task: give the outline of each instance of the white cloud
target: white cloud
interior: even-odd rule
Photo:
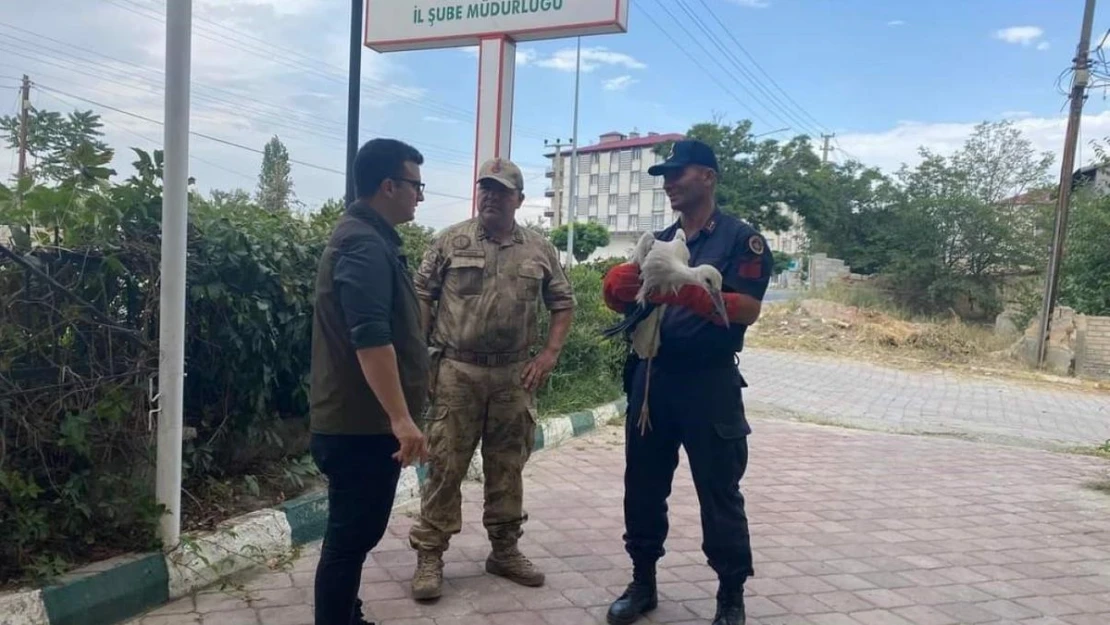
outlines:
[[[1040,51],[1049,50],[1050,46],[1049,42],[1045,41],[1041,41],[1036,47],[1036,49]]]
[[[766,8],[770,6],[769,0],[727,0],[730,2],[737,5],[748,8]]]
[[[538,54],[533,48],[522,48],[518,46],[515,57],[518,66],[524,66],[529,64],[538,58]],[[477,46],[463,47],[460,50],[470,56],[477,58],[479,55],[479,50]]]
[[[273,11],[278,16],[295,16],[315,11],[325,4],[322,0],[199,0],[197,4],[201,9],[210,7],[217,9],[233,10],[245,8],[254,8],[263,7]]]
[[[917,150],[923,146],[938,154],[947,155],[961,148],[973,130],[976,122],[956,123],[936,123],[902,122],[892,129],[871,133],[842,133],[836,135],[836,142],[843,152],[837,152],[837,160],[853,157],[868,165],[879,167],[888,173],[896,170],[904,163],[913,166],[921,161]],[[1066,116],[1040,117],[1025,116],[1013,120],[1014,124],[1032,144],[1036,151],[1049,151],[1059,157],[1063,144]],[[1100,140],[1110,135],[1110,110],[1084,116],[1081,123],[1080,157],[1077,161],[1077,167],[1094,155],[1089,144],[1091,140]]]
[[[626,89],[630,86],[638,81],[629,75],[623,75],[611,79],[605,80],[603,84],[603,88],[608,91],[620,91]]]
[[[1029,46],[1036,42],[1043,36],[1044,32],[1042,28],[1035,26],[1016,26],[999,30],[994,33],[995,38],[1012,44],[1016,44],[1024,46]]]
[[[629,69],[645,69],[647,65],[627,54],[611,51],[604,47],[583,47],[581,51],[581,71],[585,73],[593,71],[603,65],[625,67]],[[565,48],[557,51],[549,57],[537,60],[534,64],[538,66],[561,71],[574,72],[576,67],[576,48]]]
[[[902,20],[893,20],[888,22],[887,21],[887,26],[892,27],[896,27],[901,26],[906,24],[906,22]]]
[[[459,120],[454,118],[449,118],[433,115],[427,115],[423,117],[424,121],[435,123],[451,124],[455,124],[459,123]]]

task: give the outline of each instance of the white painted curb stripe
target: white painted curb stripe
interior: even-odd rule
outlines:
[[[14,592],[0,595],[0,625],[50,625],[43,600],[41,590],[35,590]]]
[[[166,555],[166,562],[169,575],[169,599],[174,600],[210,585],[231,574],[258,566],[262,562],[289,554],[292,547],[292,533],[285,514],[282,510],[267,509],[250,513],[233,519],[213,532],[185,537],[181,545]]]

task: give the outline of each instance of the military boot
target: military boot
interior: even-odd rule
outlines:
[[[528,558],[521,553],[515,544],[495,544],[486,562],[486,571],[492,575],[496,575],[525,586],[535,587],[542,586],[545,581],[545,575],[535,567]]]
[[[411,584],[413,598],[417,600],[428,600],[440,598],[442,592],[443,566],[442,553],[438,551],[428,551],[420,550],[418,554],[418,560]]]
[[[607,622],[611,625],[628,625],[634,622],[642,615],[655,609],[658,604],[655,569],[654,565],[634,565],[633,579],[625,591],[610,607],[607,614]]]
[[[722,582],[717,594],[717,610],[712,625],[746,625],[746,616],[744,602],[744,591],[742,583],[728,583]]]

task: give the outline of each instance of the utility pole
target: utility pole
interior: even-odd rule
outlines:
[[[573,130],[571,142],[571,166],[570,199],[568,205],[568,226],[566,267],[570,268],[574,263],[574,232],[576,217],[577,186],[578,178],[578,134],[581,58],[581,36],[577,39],[573,123]]]
[[[552,212],[552,228],[556,228],[560,226],[562,221],[564,178],[564,169],[562,148],[570,146],[572,144],[562,142],[561,139],[556,139],[553,143],[545,139],[545,146],[549,145],[555,149],[555,155],[553,159],[553,204],[555,208]]]
[[[165,551],[173,550],[180,543],[183,425],[185,320],[188,206],[188,185],[192,12],[192,0],[176,0],[167,3],[166,18],[164,122],[164,175],[161,230],[161,251],[159,317],[159,351],[156,492],[157,502],[167,509],[160,520],[159,533]]]
[[[823,140],[822,157],[822,163],[825,164],[828,162],[828,154],[830,150],[830,139],[834,138],[836,134],[822,134],[821,136]]]
[[[30,104],[30,91],[31,83],[27,74],[22,75],[22,82],[20,100],[20,124],[19,141],[18,164],[18,179],[22,179],[26,172],[26,168],[28,147],[28,135]]]
[[[1058,288],[1060,267],[1066,237],[1069,206],[1078,136],[1083,106],[1090,76],[1089,69],[1089,54],[1092,25],[1096,0],[1086,0],[1081,31],[1073,66],[1074,76],[1070,97],[1070,110],[1066,130],[1054,227],[1052,248],[1045,285],[1037,342],[1036,366],[1040,367],[1044,360],[1050,324]]]
[[[345,202],[349,204],[355,201],[357,195],[354,180],[354,160],[357,155],[359,138],[361,87],[361,65],[364,5],[364,0],[352,0],[349,30],[349,56],[346,153],[346,181]]]

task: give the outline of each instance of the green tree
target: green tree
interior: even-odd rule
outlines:
[[[274,136],[264,147],[257,192],[257,200],[259,205],[270,212],[289,211],[296,202],[293,191],[293,184],[288,151],[278,137]]]
[[[757,229],[770,232],[780,232],[790,228],[790,221],[783,209],[788,206],[804,217],[810,204],[816,201],[813,178],[820,175],[822,166],[807,137],[799,136],[785,143],[770,139],[759,141],[751,135],[751,122],[746,120],[733,124],[723,124],[718,121],[695,124],[685,135],[690,138],[702,140],[715,150],[720,170],[716,201],[723,210],[744,220]],[[666,155],[674,143],[666,142],[655,147],[657,154]]]
[[[1076,195],[1069,218],[1067,245],[1060,277],[1060,298],[1062,303],[1073,308],[1079,313],[1093,315],[1110,315],[1110,240],[1110,196],[1099,195],[1092,191],[1083,191]]]
[[[783,252],[772,250],[773,262],[774,260],[772,275],[778,275],[788,270],[795,259],[793,255]]]
[[[52,111],[32,109],[29,115],[27,138],[27,146],[29,158],[28,173],[33,179],[41,183],[66,184],[83,188],[90,188],[103,182],[114,172],[107,168],[113,157],[113,152],[100,138],[102,125],[99,115],[89,111],[74,111],[65,115]],[[14,150],[20,146],[20,119],[17,115],[0,117],[0,130],[3,134],[7,147]]]
[[[575,223],[574,236],[574,257],[579,262],[584,262],[595,250],[610,244],[610,234],[604,226],[595,222]],[[565,224],[551,231],[550,236],[551,243],[559,250],[564,252],[567,248],[568,228]]]

